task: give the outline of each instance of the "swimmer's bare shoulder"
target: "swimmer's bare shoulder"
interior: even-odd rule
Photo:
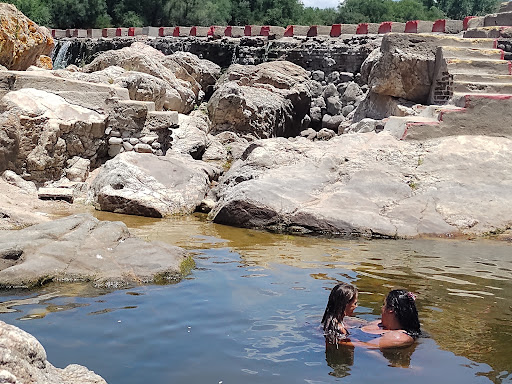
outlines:
[[[414,343],[414,338],[409,335],[403,330],[389,330],[383,329],[379,320],[377,320],[362,327],[361,330],[366,333],[380,335],[378,338],[365,342],[360,342],[356,340],[352,340],[352,344],[355,346],[360,346],[368,348],[377,348],[381,349],[406,347]]]
[[[362,327],[361,330],[366,333],[373,334],[382,334],[386,332],[388,332],[381,327],[381,321],[379,320],[375,320]]]

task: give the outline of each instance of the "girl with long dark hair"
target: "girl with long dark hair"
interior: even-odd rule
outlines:
[[[349,333],[343,321],[345,316],[351,316],[357,305],[358,292],[356,288],[350,284],[346,283],[338,283],[331,291],[325,311],[321,322],[323,327],[326,343],[335,344],[346,339]]]

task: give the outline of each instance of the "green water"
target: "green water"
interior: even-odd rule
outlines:
[[[3,312],[0,319],[23,328],[37,337],[46,348],[50,362],[59,367],[72,363],[82,364],[100,374],[110,383],[197,383],[202,382],[221,383],[326,383],[335,382],[362,383],[376,380],[392,383],[445,381],[467,383],[512,383],[512,244],[503,242],[459,240],[357,241],[287,236],[215,225],[198,216],[161,220],[101,213],[95,213],[100,219],[125,221],[133,233],[148,240],[162,240],[192,250],[197,266],[183,282],[167,286],[141,286],[113,292],[97,291],[85,285],[51,285],[38,292],[3,292]],[[360,292],[356,316],[366,320],[377,319],[383,298],[390,289],[400,287],[416,292],[422,327],[430,337],[422,339],[412,348],[384,353],[362,349],[326,351],[318,325],[330,290],[339,280],[356,284]]]

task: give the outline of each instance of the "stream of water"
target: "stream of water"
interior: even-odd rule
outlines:
[[[292,383],[368,383],[377,380],[384,383],[512,383],[512,243],[462,240],[358,241],[287,236],[215,225],[198,216],[162,220],[98,213],[98,218],[125,221],[133,233],[149,240],[160,240],[181,246],[194,252],[196,268],[178,285],[140,286],[118,291],[98,291],[85,284],[49,285],[36,292],[1,292],[0,319],[30,332],[44,345],[50,362],[59,368],[76,362],[95,371],[111,383]],[[391,288],[402,287],[416,292],[422,328],[428,335],[409,348],[385,352],[343,348],[326,350],[319,325],[330,289],[339,281],[354,283],[360,292],[356,316],[366,320],[377,319],[384,296]]]

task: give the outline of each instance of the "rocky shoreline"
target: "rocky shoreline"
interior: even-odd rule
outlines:
[[[1,3],[0,13],[8,22],[1,27],[7,42],[0,57],[0,288],[31,288],[52,281],[86,281],[99,287],[121,287],[136,283],[165,283],[179,280],[194,263],[182,248],[134,238],[123,223],[100,221],[87,214],[74,214],[86,205],[105,211],[161,218],[204,211],[214,223],[303,235],[379,238],[455,237],[512,239],[512,128],[512,74],[504,50],[496,48],[496,39],[428,34],[389,34],[382,36],[288,40],[239,39],[236,44],[227,40],[153,39],[151,45],[119,38],[91,46],[67,44],[78,65],[53,70],[49,56],[55,44],[48,31],[23,17],[13,6]],[[42,345],[20,330],[0,322],[1,382],[104,383],[103,379],[79,365],[60,370],[48,363]],[[45,213],[53,206],[63,207],[71,215],[54,221]],[[188,44],[186,53],[178,45]]]
[[[401,238],[424,236],[483,236],[510,231],[512,224],[506,203],[509,132],[492,119],[493,106],[487,107],[489,118],[473,115],[471,110],[484,107],[470,105],[471,93],[458,95],[448,54],[463,52],[485,55],[499,54],[499,50],[486,47],[495,41],[431,34],[394,34],[355,36],[347,39],[305,38],[299,44],[286,40],[237,39],[239,54],[246,45],[251,62],[238,55],[235,61],[246,64],[223,63],[227,68],[188,52],[179,52],[172,39],[153,39],[150,46],[138,41],[112,39],[113,51],[101,46],[87,48],[88,52],[99,49],[89,64],[53,70],[27,66],[27,71],[1,70],[1,134],[0,167],[6,182],[26,190],[37,190],[40,198],[92,204],[96,209],[158,218],[197,211],[208,213],[214,222],[244,227],[305,234]],[[228,40],[184,40],[189,52],[196,43],[203,58],[210,51],[226,58]],[[507,109],[508,87],[503,86],[502,96],[484,99]],[[11,220],[8,210],[1,207],[4,225],[23,226],[21,219]],[[259,58],[259,48],[268,51],[267,43],[273,46],[273,62]],[[488,69],[503,84],[511,75],[495,74],[496,68]],[[48,43],[37,45],[38,53],[49,54]],[[431,102],[445,97],[449,102],[437,106]],[[488,66],[506,67],[492,58]],[[308,52],[310,58],[296,56],[299,51]],[[461,69],[469,76],[472,63]],[[466,100],[464,107],[457,106],[458,100]],[[444,72],[453,80],[443,82]],[[472,61],[462,55],[458,62]]]

